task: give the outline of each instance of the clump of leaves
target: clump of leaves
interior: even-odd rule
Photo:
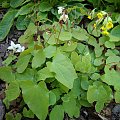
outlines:
[[[34,23],[38,21],[43,22],[45,22],[44,23],[49,21],[50,23],[50,19],[53,20],[57,20],[58,16],[57,11],[57,7],[61,6],[59,5],[67,6],[67,2],[68,3],[71,5],[72,0],[64,0],[66,1],[60,0],[52,0],[54,1],[48,0],[30,0],[6,0],[4,1],[0,1],[1,5],[2,3],[2,8],[7,8],[8,10],[8,11],[4,16],[0,23],[0,41],[3,41],[5,39],[14,23],[15,23],[16,28],[19,30],[26,30],[30,22],[34,22]],[[81,7],[81,8],[83,7],[80,2],[84,1],[82,0],[80,0],[79,3],[80,6],[77,8]],[[74,4],[78,3],[78,1],[75,1]],[[74,15],[76,13],[71,13]],[[71,17],[73,18],[75,16]],[[79,16],[78,14],[77,17]],[[52,16],[54,17],[49,17]]]
[[[9,110],[9,106],[10,102],[14,100],[19,98],[21,99],[20,106],[21,111],[14,115],[10,111],[6,115],[6,120],[14,119],[19,120],[24,117],[32,118],[36,117],[41,120],[45,120],[48,116],[50,120],[55,120],[59,117],[59,120],[63,120],[65,112],[70,118],[75,118],[79,117],[80,111],[81,106],[89,107],[95,105],[96,112],[100,112],[104,108],[105,104],[109,103],[111,100],[115,99],[116,102],[120,102],[120,97],[119,93],[120,83],[119,85],[120,77],[120,54],[117,48],[120,43],[120,26],[118,20],[113,21],[111,17],[106,11],[104,15],[100,15],[104,12],[103,11],[97,12],[93,10],[93,11],[89,13],[83,12],[82,8],[78,6],[76,6],[64,9],[66,14],[70,17],[64,22],[61,18],[59,22],[53,21],[51,24],[38,20],[38,22],[30,22],[24,34],[20,37],[18,41],[22,44],[26,46],[26,50],[25,50],[19,54],[10,51],[8,58],[3,62],[5,66],[0,68],[0,78],[5,81],[8,86],[6,88],[6,97],[4,102]],[[81,26],[81,27],[77,25],[79,18],[73,19],[72,13],[76,11],[75,15],[79,14],[85,17],[88,17],[85,15],[91,16],[92,20],[88,24],[87,29]],[[101,29],[102,25],[106,26],[110,21],[104,22],[109,19],[111,20],[112,26],[106,27],[109,33],[110,34],[103,34]],[[40,8],[43,12],[49,11],[48,8],[44,9]],[[20,9],[16,14],[21,13]],[[117,24],[114,26],[114,22]],[[60,16],[57,14],[58,18]]]

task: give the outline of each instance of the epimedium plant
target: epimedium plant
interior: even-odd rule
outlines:
[[[87,10],[84,11],[83,6],[71,6],[67,7],[66,8],[62,7],[58,9],[59,11],[57,14],[59,22],[53,21],[52,24],[42,21],[34,22],[30,21],[26,30],[22,36],[18,40],[20,44],[13,44],[15,43],[11,42],[11,46],[7,49],[12,50],[9,55],[7,59],[3,62],[4,66],[0,68],[0,78],[5,81],[7,85],[6,90],[6,96],[4,100],[5,105],[9,109],[10,102],[16,99],[21,99],[20,105],[21,107],[21,111],[18,111],[14,116],[11,111],[6,114],[6,120],[19,120],[23,118],[23,117],[34,118],[35,115],[39,120],[44,120],[48,118],[51,120],[57,120],[55,119],[64,120],[64,114],[66,114],[71,118],[77,118],[80,114],[80,110],[81,106],[90,107],[94,105],[97,112],[100,112],[104,107],[107,104],[114,99],[118,104],[120,101],[120,83],[119,85],[120,77],[120,54],[117,48],[120,44],[120,27],[119,22],[115,19],[108,13],[104,11],[98,11],[98,12],[94,9],[90,12],[86,12]],[[88,17],[89,21],[87,27],[79,26],[77,21],[80,21],[80,16],[84,17]],[[73,20],[72,13],[76,13]],[[24,46],[26,48],[24,51]],[[23,46],[19,45],[22,44]]]
[[[0,41],[3,41],[5,39],[9,32],[12,26],[15,24],[16,28],[19,30],[26,30],[30,22],[43,21],[44,23],[47,22],[52,22],[49,20],[58,20],[59,17],[57,13],[57,7],[61,5],[63,6],[67,6],[68,3],[70,7],[71,6],[79,6],[76,8],[82,8],[84,7],[80,2],[84,1],[82,0],[76,0],[73,4],[73,0],[51,0],[17,0],[3,0],[5,1],[0,1],[2,8],[7,8],[8,10],[6,14],[4,16],[0,23]],[[79,14],[78,16],[74,11],[78,11],[79,12],[81,10],[75,10],[73,9],[71,14],[72,14],[71,18],[73,19],[74,15],[76,14],[78,19]],[[54,17],[49,17],[49,16],[53,16]]]

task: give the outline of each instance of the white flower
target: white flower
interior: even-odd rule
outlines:
[[[16,51],[16,46],[12,40],[11,42],[11,46],[10,46],[6,49]]]
[[[16,52],[23,52],[25,49],[25,47],[20,45],[21,44],[16,44]]]
[[[58,7],[58,14],[62,14],[62,13],[65,8],[63,7]]]
[[[25,49],[25,47],[20,45],[21,44],[16,44],[12,41],[11,40],[11,45],[6,49],[10,50],[14,50],[12,51],[17,53],[18,52],[23,52]]]
[[[67,21],[68,17],[68,16],[69,15],[63,14],[61,15],[59,20],[61,21],[62,19],[65,23]]]

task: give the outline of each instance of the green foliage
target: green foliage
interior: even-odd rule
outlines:
[[[16,8],[20,6],[21,6],[24,1],[25,0],[16,0],[18,1],[14,0],[10,0],[10,5],[11,7]]]
[[[18,113],[14,116],[13,114],[9,112],[10,113],[7,113],[5,117],[6,119],[7,120],[12,120],[10,119],[15,120],[21,120],[22,117],[20,113]]]
[[[76,104],[76,100],[75,99],[71,99],[68,101],[63,101],[63,107],[65,111],[69,116],[69,117],[73,118],[73,116],[76,117],[80,116],[79,115],[79,108]],[[74,109],[73,107],[74,105]]]
[[[32,111],[31,110],[27,110],[24,106],[23,112],[23,116],[26,117],[30,118],[34,118],[34,115]]]
[[[112,91],[109,86],[106,85],[99,82],[94,82],[92,86],[91,84],[88,89],[87,96],[88,101],[91,103],[93,103],[95,100],[97,102],[95,107],[97,112],[99,112],[103,109],[104,105],[104,103],[110,100],[111,100],[112,92]]]
[[[63,120],[64,116],[64,111],[62,106],[60,105],[56,105],[58,106],[55,106],[52,110],[50,114],[50,120]],[[58,116],[59,116],[59,117],[58,118]]]
[[[32,68],[38,68],[39,67],[44,63],[46,58],[45,59],[45,55],[43,51],[44,50],[40,50],[38,51],[34,51],[36,52],[32,60]]]
[[[15,18],[16,13],[17,15],[17,10],[9,10],[5,15],[0,23],[0,40],[1,42],[4,38],[5,40],[5,38],[9,32],[9,31],[12,26],[13,22]]]
[[[9,83],[10,82],[14,81],[15,79],[15,75],[13,73],[12,68],[7,66],[8,67],[1,67],[0,70],[0,77],[3,81],[4,80]],[[8,76],[9,76],[9,77],[8,78]]]
[[[20,57],[16,64],[17,72],[20,73],[24,72],[28,65],[29,61],[31,57],[30,53],[29,55],[24,56],[20,56]]]
[[[110,9],[108,9],[108,5],[114,4],[117,7],[114,9],[119,10],[116,4],[119,4],[119,1],[107,0],[103,0],[103,2],[100,0],[89,0],[84,4],[83,0],[64,0],[66,1],[60,0],[40,0],[42,1],[37,0],[33,1],[27,0],[8,0],[7,3],[1,3],[6,7],[11,7],[0,22],[0,41],[4,40],[13,24],[13,20],[18,30],[25,30],[24,34],[19,37],[18,41],[27,48],[22,52],[17,54],[11,51],[7,59],[2,63],[5,65],[0,68],[0,79],[6,82],[7,86],[6,91],[6,97],[4,101],[8,109],[10,104],[13,100],[17,100],[20,96],[21,100],[20,107],[22,108],[19,113],[13,115],[10,111],[6,115],[6,120],[18,120],[28,118],[33,118],[36,116],[38,119],[43,120],[49,119],[52,120],[64,120],[64,114],[67,114],[71,119],[79,117],[80,111],[81,106],[89,107],[94,106],[96,111],[99,112],[114,98],[116,103],[120,103],[120,54],[119,50],[120,42],[120,21],[119,14],[115,13],[109,14]],[[58,14],[58,6],[64,6],[65,8],[62,14],[68,15],[68,19],[64,20],[64,15],[61,21],[61,15]],[[98,8],[91,11],[87,8],[89,6],[89,2],[93,4],[93,6]],[[106,6],[99,6],[106,3]],[[99,11],[99,9],[103,10],[105,11]],[[88,19],[85,17],[88,16]],[[88,5],[86,8],[86,4]]]
[[[35,84],[31,81],[22,81],[22,83],[20,83],[20,85],[22,89],[23,98],[25,102],[32,111],[39,119],[44,120],[45,120],[46,117],[48,112],[49,100],[49,96],[48,91],[46,87],[44,82],[41,82],[37,85]],[[33,91],[34,89],[34,93]]]
[[[39,10],[42,12],[50,11],[51,7],[52,8],[51,4],[50,4],[47,2],[41,2],[41,4],[39,6]]]
[[[10,82],[10,83],[6,91],[6,97],[7,95],[6,100],[7,98],[10,102],[11,101],[15,99],[20,95],[20,91],[18,82],[17,81],[14,81]]]
[[[53,62],[51,64],[51,68],[50,68],[52,72],[56,73],[55,74],[55,78],[61,83],[65,86],[71,89],[73,87],[74,79],[75,79],[77,78],[77,74],[76,74],[73,66],[69,59],[67,57],[60,53],[57,53],[53,59]]]

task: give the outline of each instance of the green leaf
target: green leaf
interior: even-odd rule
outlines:
[[[93,85],[90,85],[87,92],[87,98],[88,102],[92,103],[96,101],[96,103],[95,108],[97,112],[99,112],[103,109],[104,105],[104,103],[105,103],[111,100],[112,97],[111,97],[113,93],[112,92],[112,91],[109,86],[108,86],[105,84],[101,82],[97,82],[99,81],[95,82],[94,81]]]
[[[25,16],[20,16],[22,15],[18,16],[17,23],[16,21],[16,26],[18,30],[25,30],[28,26],[30,22],[30,19]]]
[[[30,23],[27,28],[27,29],[24,33],[24,35],[23,35],[17,40],[21,43],[27,44],[33,42],[33,36],[37,31],[37,25],[36,27],[34,23]]]
[[[31,54],[29,54],[25,56],[20,57],[22,56],[19,57],[17,63],[16,64],[18,74],[19,73],[23,73],[27,67],[31,57]]]
[[[94,80],[96,80],[100,78],[100,74],[96,73],[93,74],[89,77]]]
[[[48,68],[49,67],[44,67],[44,68],[38,71],[37,73],[38,77],[37,81],[44,80],[47,78],[51,78],[54,77],[54,74],[51,72],[50,71]]]
[[[116,91],[115,94],[115,101],[116,103],[120,103],[120,91]]]
[[[64,116],[64,111],[62,106],[60,105],[56,105],[52,110],[50,114],[50,120],[63,120]]]
[[[34,115],[32,111],[30,110],[26,110],[28,109],[24,107],[23,112],[23,116],[26,117],[30,118],[34,118]]]
[[[106,90],[103,85],[98,85],[100,86],[94,85],[90,85],[87,92],[87,98],[88,102],[93,103],[95,101],[100,101],[104,102],[108,100],[108,96],[107,98],[108,95]]]
[[[29,4],[22,6],[24,7],[21,7],[16,15],[17,16],[22,15],[26,15],[30,13],[31,12],[32,12],[34,5],[34,3],[27,3]]]
[[[49,45],[49,46],[44,49],[45,55],[48,59],[49,58],[53,57],[56,51],[56,46]]]
[[[46,12],[41,12],[39,11],[37,15],[37,19],[38,21],[45,20],[47,19],[48,15],[48,13]]]
[[[81,88],[85,90],[88,90],[89,84],[88,77],[84,75],[82,75],[81,82]]]
[[[92,36],[90,36],[88,41],[88,45],[89,44],[95,47],[97,44],[97,40]]]
[[[10,6],[9,2],[6,0],[4,1],[2,1],[2,8],[9,8]],[[1,0],[0,1],[1,3]]]
[[[77,62],[81,60],[81,58],[78,54],[77,52],[73,51],[71,54],[71,61],[74,66],[75,66]]]
[[[88,46],[85,45],[81,43],[78,43],[77,46],[78,53],[82,54],[83,55],[87,54],[89,51]]]
[[[104,107],[104,102],[100,101],[98,102],[96,102],[95,108],[96,112],[101,112],[101,111]]]
[[[92,103],[91,105],[87,100],[84,99],[80,99],[82,100],[78,100],[80,101],[80,105],[81,105],[85,107],[92,107]]]
[[[115,42],[120,41],[120,25],[119,25],[115,27],[111,30],[110,35],[110,41],[111,41]],[[115,40],[115,38],[116,38],[116,39]]]
[[[5,114],[7,115],[5,116],[6,120],[21,120],[22,116],[20,113],[15,114],[15,116],[10,112]]]
[[[108,41],[106,41],[105,44],[106,47],[109,48],[114,49],[115,47],[115,43]]]
[[[106,41],[109,41],[109,37],[107,36],[103,36],[99,38],[99,44],[100,46],[104,45]]]
[[[109,41],[112,42],[119,42],[120,40],[120,38],[116,36],[109,34],[109,39],[110,37]]]
[[[13,114],[9,112],[8,114],[7,112],[5,116],[6,120],[14,120],[14,118]]]
[[[10,6],[14,8],[16,8],[20,6],[21,6],[24,1],[25,0],[11,0],[10,2]]]
[[[120,57],[115,55],[113,56],[109,56],[106,60],[106,64],[114,64],[112,65],[119,63],[120,61]]]
[[[50,91],[49,94],[49,105],[54,105],[56,102],[56,94],[55,96],[54,92]]]
[[[52,7],[51,4],[50,4],[47,2],[40,2],[39,7],[39,9],[41,12],[50,11]]]
[[[37,68],[40,67],[43,63],[44,65],[44,63],[46,59],[45,54],[43,50],[38,50],[35,54],[32,60],[32,68]]]
[[[11,27],[12,27],[15,16],[17,14],[17,10],[9,10],[4,16],[1,22],[0,23],[0,41],[4,40],[5,38],[9,32]]]
[[[43,37],[47,43],[51,45],[55,45],[57,42],[56,36],[54,34],[50,35],[52,34],[47,34],[45,31],[43,34]]]
[[[17,113],[15,116],[14,120],[21,120],[22,116],[20,113]],[[12,118],[12,120],[13,120],[13,119]]]
[[[63,44],[65,45],[60,47],[61,51],[70,52],[74,51],[75,50],[77,46],[77,42],[73,42],[69,41],[70,42]]]
[[[73,66],[69,58],[68,58],[62,54],[60,53],[59,53],[57,54],[56,55],[53,59],[53,61],[51,65],[51,71],[55,73],[56,73],[55,78],[61,83],[70,89],[73,87],[74,78],[75,80],[77,77],[77,75]]]
[[[113,50],[108,49],[106,53],[105,52],[105,56],[114,56],[115,54]]]
[[[102,75],[101,80],[102,78],[103,82],[107,83],[109,85],[115,86],[113,87],[117,90],[120,90],[120,76],[119,72],[112,69],[113,70],[109,70],[110,65],[109,68],[106,64],[105,70],[106,68],[105,73],[106,74]]]
[[[73,88],[72,88],[70,92],[71,92],[70,95],[71,97],[76,98],[80,96],[81,92],[79,91],[81,91],[80,80],[79,78],[78,78],[74,80]]]
[[[63,31],[61,31],[59,38],[61,41],[66,41],[71,40],[72,36],[71,32]]]
[[[90,54],[86,54],[85,56],[82,56],[82,60],[77,62],[75,66],[75,68],[76,70],[81,72],[84,73],[90,73],[91,71],[91,65],[92,67],[91,62],[91,58]]]
[[[10,82],[15,80],[15,75],[13,73],[11,68],[9,67],[0,67],[0,79],[6,81],[7,83],[11,83]],[[9,77],[8,78],[8,76],[9,76]]]
[[[74,30],[72,32],[72,36],[78,40],[82,40],[86,41],[88,39],[88,35],[85,29],[83,29],[79,27],[71,29]]]
[[[2,63],[7,66],[14,60],[16,59],[16,56],[12,55],[9,55],[6,60],[5,59]]]
[[[24,80],[28,80],[35,81],[35,77],[36,73],[35,75],[36,71],[35,70],[28,68],[22,73],[17,73],[15,74],[16,80],[20,80],[18,81]]]
[[[68,115],[71,119],[72,118],[77,115],[76,114],[77,112],[79,117],[79,114],[80,109],[79,108],[76,104],[76,100],[75,99],[71,99],[68,101],[63,101],[63,106],[64,110]],[[74,106],[74,107],[73,108],[73,106]]]
[[[105,60],[104,62],[104,57],[101,56],[101,57],[96,58],[94,61],[94,65],[96,66],[100,66],[100,65],[104,64]]]
[[[6,98],[10,101],[14,100],[15,99],[20,95],[20,91],[18,82],[17,81],[14,81],[10,82],[10,83],[6,91]]]
[[[55,94],[56,98],[56,102],[57,101],[60,99],[60,95],[63,93],[57,88],[52,90],[51,91]]]
[[[94,51],[95,49],[95,53],[96,57],[100,57],[101,56],[104,49],[104,47],[100,47],[98,44],[96,45]]]
[[[37,85],[35,84],[31,81],[23,81],[22,80],[21,85],[22,90],[23,98],[25,102],[33,113],[41,120],[45,120],[46,117],[48,113],[49,99],[49,95],[48,91],[44,82],[41,82]]]

